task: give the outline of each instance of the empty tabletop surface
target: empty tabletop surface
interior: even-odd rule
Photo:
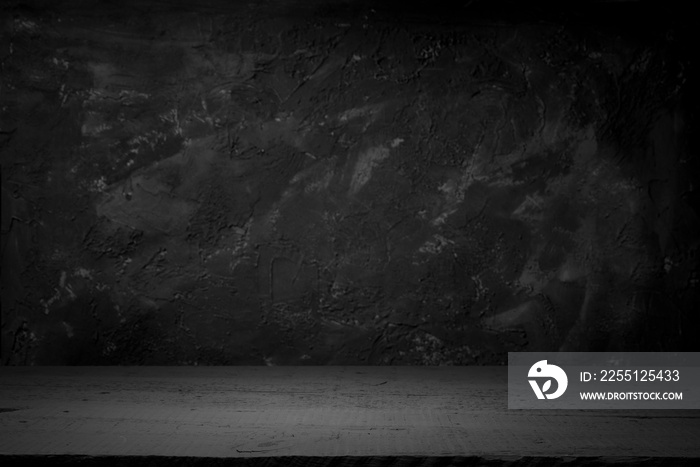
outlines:
[[[588,410],[509,410],[507,406],[507,367],[371,367],[341,367],[0,367],[0,455],[36,455],[244,457],[311,456],[486,456],[492,458],[533,457],[700,458],[700,413],[688,410]]]

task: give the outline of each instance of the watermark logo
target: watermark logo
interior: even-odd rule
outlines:
[[[544,380],[541,388],[537,379],[528,379],[529,382],[538,399],[555,399],[561,396],[566,390],[568,383],[568,379],[564,370],[558,366],[552,364],[548,364],[546,360],[541,360],[532,365],[528,373],[528,378],[538,378]],[[555,380],[557,384],[555,392],[548,393],[552,385],[552,380]]]

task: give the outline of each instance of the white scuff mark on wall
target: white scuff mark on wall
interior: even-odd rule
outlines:
[[[666,273],[670,273],[674,265],[674,263],[669,255],[664,258],[664,269]]]
[[[229,264],[231,272],[234,272],[237,266],[241,263],[244,258],[244,254],[249,245],[250,239],[250,233],[253,222],[252,216],[241,229],[241,227],[234,227],[234,233],[235,235],[233,244],[230,248],[230,251],[233,258]]]
[[[52,62],[54,65],[63,69],[66,70],[68,69],[70,65],[68,61],[64,59],[59,59],[55,57],[53,57]]]
[[[363,152],[359,155],[354,169],[350,187],[350,193],[355,194],[371,179],[373,171],[381,162],[388,158],[390,154],[389,149],[382,145],[380,146],[373,147]]]
[[[373,105],[367,105],[362,107],[354,108],[345,111],[341,113],[338,117],[338,121],[341,123],[346,123],[354,119],[362,117],[369,116],[372,122],[376,117],[376,116],[383,107],[383,105],[379,104],[375,104]]]
[[[430,222],[434,226],[438,226],[444,224],[448,218],[458,210],[458,205],[465,200],[467,191],[472,184],[476,181],[485,181],[491,185],[499,184],[487,175],[481,173],[480,169],[475,166],[474,158],[471,158],[468,163],[463,164],[464,170],[460,175],[454,174],[437,188],[445,196],[445,207],[443,211]]]
[[[144,145],[150,147],[151,151],[156,149],[157,145],[167,140],[167,135],[161,132],[153,130],[142,135],[138,135],[130,139],[127,143],[131,148],[128,153],[134,154],[138,154],[141,149]]]
[[[93,274],[91,270],[81,267],[75,269],[73,275],[77,277],[80,277],[86,279],[93,280]]]
[[[477,155],[479,152],[481,147],[481,143],[476,147],[472,156],[468,158],[468,162],[463,162],[464,171],[461,176],[458,192],[463,200],[464,194],[475,181],[486,181],[490,183],[492,182],[492,177],[485,173],[483,167],[481,167],[482,163],[477,162]]]
[[[304,192],[308,194],[314,192],[319,192],[324,190],[328,188],[332,180],[333,176],[333,170],[328,170],[322,177],[308,184],[304,188]]]
[[[449,179],[440,186],[438,188],[439,191],[445,195],[446,201],[446,209],[432,220],[431,223],[434,226],[439,226],[445,223],[448,217],[457,211],[457,205],[464,200],[464,191],[461,184],[457,186],[457,182],[453,179]]]
[[[182,134],[182,130],[179,118],[178,109],[174,108],[167,112],[158,116],[160,120],[166,123],[170,123],[174,125],[174,134],[181,136]]]
[[[85,100],[94,102],[95,101],[109,100],[110,101],[118,100],[123,104],[130,104],[139,99],[145,100],[151,98],[150,94],[145,93],[133,90],[122,90],[119,92],[112,92],[93,88],[79,93],[80,95],[87,96]]]
[[[17,18],[14,20],[15,31],[35,32],[39,30],[38,24],[33,21],[25,19]]]
[[[143,99],[149,99],[150,95],[149,94],[133,90],[121,90],[119,93],[119,98],[123,100],[128,98],[134,100],[138,98]]]
[[[431,221],[432,226],[439,226],[445,223],[448,217],[453,214],[457,210],[455,209],[450,209],[442,213]]]
[[[522,323],[532,321],[532,306],[529,301],[518,306],[491,316],[484,317],[481,322],[484,327],[488,329],[504,331],[504,330],[517,329]]]
[[[50,298],[46,299],[40,299],[39,303],[44,309],[44,314],[48,315],[50,312],[50,307],[55,303],[61,300],[63,296],[61,290],[67,292],[69,298],[73,300],[77,297],[72,288],[70,284],[67,282],[68,276],[66,271],[61,271],[58,282],[58,287],[53,288],[54,294]]]
[[[575,259],[574,255],[569,255],[558,271],[557,276],[558,280],[562,282],[574,282],[586,276],[586,269]]]
[[[290,185],[295,185],[303,182],[303,190],[305,194],[320,192],[328,188],[334,175],[333,167],[337,156],[333,156],[327,160],[316,164],[311,167],[300,171],[290,180]],[[315,158],[310,153],[305,154],[315,160]]]
[[[309,175],[307,170],[302,170],[294,175],[290,181],[290,185],[293,185],[298,183],[302,180],[306,179]]]
[[[274,228],[279,220],[281,216],[280,207],[276,204],[268,213],[266,217],[268,218],[263,221],[265,225],[266,224],[268,228]]]
[[[85,115],[81,129],[81,134],[84,136],[93,137],[97,136],[101,133],[112,128],[112,126],[104,122],[102,115],[96,112],[88,111]]]
[[[429,348],[439,348],[443,344],[442,340],[431,334],[425,333],[422,339],[417,336],[413,338],[413,342],[417,346],[413,349],[418,352],[425,352]]]
[[[87,91],[87,96],[86,101],[95,101],[104,99],[106,95],[105,93],[95,89],[91,89]],[[85,92],[79,94],[85,95]]]
[[[65,104],[70,94],[70,92],[66,92],[66,87],[65,83],[63,84],[62,84],[59,91],[59,95],[61,100],[61,106],[62,108]]]
[[[100,192],[104,192],[108,189],[107,188],[106,178],[103,176],[96,180],[95,180],[89,184],[87,188],[91,192],[97,193]]]
[[[537,222],[540,220],[543,214],[544,200],[542,196],[538,194],[528,194],[520,205],[512,212],[512,216],[519,219]]]
[[[395,138],[391,143],[391,148],[395,148],[405,141],[403,138]]]
[[[95,284],[95,289],[100,292],[109,289],[109,285],[96,281],[94,275],[94,271],[83,267],[79,267],[74,270],[73,276],[76,277],[87,280]]]
[[[66,271],[62,271],[59,283],[60,288],[68,292],[70,299],[74,299],[77,298],[77,297],[73,290],[71,285],[67,283],[66,284],[67,275]]]
[[[483,284],[478,274],[475,276],[471,276],[471,280],[474,282],[476,295],[475,296],[475,301],[478,301],[487,296],[488,290]]]
[[[44,314],[48,315],[50,313],[50,309],[51,305],[59,300],[60,300],[61,296],[60,291],[58,288],[54,288],[54,294],[48,299],[40,299],[39,302],[43,307],[44,309]]]
[[[455,194],[457,190],[455,184],[453,180],[448,180],[440,186],[439,185],[438,190],[450,197],[455,197]]]
[[[87,123],[84,123],[81,128],[81,132],[83,136],[87,136],[94,137],[99,135],[99,134],[111,129],[112,127],[111,125],[104,123],[96,125],[92,125]]]
[[[456,244],[455,242],[439,234],[434,234],[431,240],[426,241],[418,250],[420,253],[431,254],[438,254],[442,252],[447,246]]]

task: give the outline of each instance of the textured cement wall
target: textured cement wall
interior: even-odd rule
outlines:
[[[699,218],[697,145],[691,139],[694,122],[694,64],[684,44],[691,30],[666,10],[646,10],[642,18],[627,14],[644,10],[630,2],[566,12],[476,1],[451,9],[407,8],[356,2],[102,2],[5,2],[0,17],[0,159],[2,166],[2,291],[1,364],[491,364],[504,362],[508,350],[697,350]]]

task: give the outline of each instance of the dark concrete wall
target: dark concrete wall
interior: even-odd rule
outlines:
[[[0,160],[2,164],[2,364],[488,364],[505,362],[507,350],[696,350],[698,287],[698,156],[691,129],[695,125],[693,63],[684,43],[691,35],[681,12],[648,9],[648,5],[575,2],[576,10],[551,10],[539,4],[472,2],[448,9],[353,2],[102,2],[68,1],[5,4],[1,16]]]

